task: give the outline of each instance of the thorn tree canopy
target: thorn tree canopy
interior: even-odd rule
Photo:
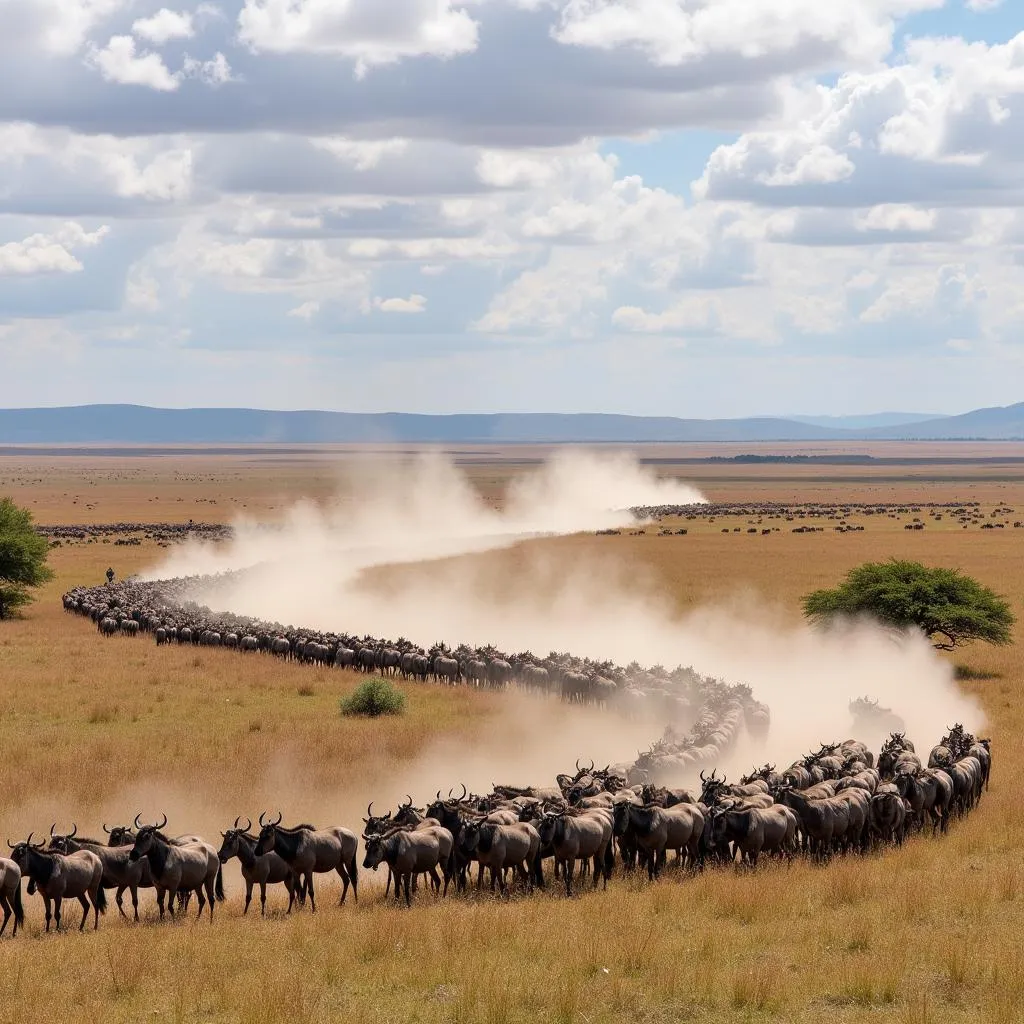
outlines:
[[[870,615],[886,625],[898,628],[917,627],[941,650],[953,650],[956,646],[979,640],[998,645],[1010,644],[1015,618],[1006,600],[972,578],[952,569],[926,567],[920,563],[893,559],[889,562],[866,563],[850,571],[839,587],[815,591],[803,599],[803,611],[814,622],[826,622],[838,616]]]
[[[10,498],[0,499],[0,620],[4,619],[15,609],[27,603],[32,599],[28,589],[41,585],[51,579],[53,574],[46,564],[49,545],[46,538],[36,533],[33,527],[31,513],[26,509],[19,508]]]

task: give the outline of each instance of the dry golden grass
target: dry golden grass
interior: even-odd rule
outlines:
[[[364,886],[360,903],[338,909],[322,883],[319,914],[283,916],[280,894],[268,919],[243,918],[237,881],[214,923],[129,926],[108,913],[97,934],[41,936],[41,904],[29,899],[27,935],[0,945],[0,1024],[18,1019],[193,1022],[462,1021],[737,1021],[1015,1024],[1024,1019],[1024,956],[1022,945],[1024,817],[1015,783],[1024,765],[1020,649],[975,649],[961,659],[985,678],[963,683],[980,696],[991,719],[996,757],[991,789],[975,812],[940,841],[915,840],[899,851],[817,867],[801,863],[744,873],[713,870],[694,880],[668,876],[655,885],[615,877],[607,893],[512,899],[450,899],[440,907],[424,894],[409,913],[381,904],[379,890]],[[336,703],[356,680],[228,652],[155,647],[149,640],[101,639],[87,621],[63,615],[56,598],[73,582],[98,582],[109,560],[125,575],[157,558],[157,549],[88,545],[55,549],[58,577],[21,621],[0,625],[0,826],[12,837],[74,814],[81,830],[98,830],[103,816],[166,809],[173,828],[213,831],[226,814],[287,800],[288,818],[336,811],[336,822],[359,825],[345,790],[364,791],[440,737],[471,737],[496,727],[503,697],[408,686],[409,708],[404,718],[361,722],[339,717]],[[893,522],[858,534],[749,536],[694,529],[687,537],[577,537],[545,542],[554,557],[622,560],[649,573],[680,608],[752,594],[795,615],[800,594],[832,580],[860,560],[897,555],[957,566],[1008,594],[1024,618],[1024,531],[906,531]],[[116,494],[98,485],[97,521],[119,518]],[[249,502],[245,472],[233,464],[224,470],[236,499]],[[484,556],[503,561],[502,578],[527,556],[517,549]],[[812,489],[861,499],[857,488],[814,484]],[[1024,486],[991,499],[1024,504]],[[935,493],[970,500],[956,485],[936,486]],[[50,493],[42,506],[50,513],[60,502]]]

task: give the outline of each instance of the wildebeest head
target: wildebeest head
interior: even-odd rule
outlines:
[[[117,826],[108,829],[104,822],[103,827],[104,832],[108,835],[108,846],[113,847],[118,847],[132,845],[134,844],[135,834],[131,826]]]
[[[150,825],[141,825],[137,814],[134,824],[137,830],[133,847],[129,855],[129,860],[136,861],[147,855],[152,848],[159,830],[166,826],[168,818],[164,814],[162,823]]]
[[[379,816],[372,815],[372,801],[368,804],[367,813],[368,816],[362,819],[364,823],[364,833],[371,835],[379,835],[388,830],[392,824],[392,814],[389,810],[386,814]]]
[[[55,834],[55,823],[51,825],[50,836],[49,851],[64,854],[71,852],[69,848],[70,841],[74,839],[77,834],[77,825],[73,823],[72,831],[67,834]]]
[[[564,833],[565,821],[565,812],[546,812],[536,826],[542,844],[546,845],[556,840],[559,835]]]
[[[240,842],[240,837],[248,834],[251,824],[248,818],[244,827],[239,827],[240,816],[235,819],[233,827],[222,833],[223,841],[218,856],[221,863],[225,863],[239,854]]]
[[[363,867],[369,869],[376,870],[385,858],[386,848],[386,841],[384,835],[370,835],[364,834],[362,838],[365,845],[365,851]]]
[[[28,837],[25,841],[14,844],[8,839],[7,844],[11,851],[11,859],[16,863],[23,873],[27,873],[30,851],[42,852],[46,842],[32,843],[34,833],[30,833]]]
[[[261,812],[259,819],[261,829],[254,852],[256,856],[260,856],[274,849],[276,839],[277,829],[282,820],[283,815],[280,811],[276,821],[268,822],[264,820],[265,812]]]

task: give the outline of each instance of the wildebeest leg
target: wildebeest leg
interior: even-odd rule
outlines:
[[[244,917],[247,913],[251,902],[253,883],[246,879],[246,892],[243,913]],[[262,901],[265,905],[265,886],[261,881],[261,891]]]
[[[345,901],[350,883],[348,871],[344,864],[340,863],[336,869],[337,873],[342,881],[342,891],[339,905],[343,905]]]
[[[49,933],[52,915],[51,906],[51,901],[48,896],[44,895],[45,917],[45,931]],[[58,917],[58,926],[59,924],[59,915]]]
[[[439,895],[441,886],[441,879],[437,872],[436,867],[431,867],[428,873],[430,875],[432,888],[435,896]]]
[[[198,909],[197,920],[201,920],[204,908],[206,904],[206,900],[202,890],[202,886],[196,888],[196,893],[198,905]],[[211,920],[212,918],[212,901],[211,899]]]
[[[208,875],[204,882],[207,900],[210,910],[210,920],[212,925],[216,898],[216,885],[217,873],[212,875]],[[200,911],[197,919],[202,917],[202,905],[200,902]],[[202,891],[198,889],[196,889],[201,901],[202,895]]]
[[[156,892],[157,896],[157,902],[160,920],[163,920],[165,911],[164,902],[165,889],[157,888]]]
[[[127,915],[124,910],[122,897],[124,892],[127,887],[126,885],[121,885],[116,889],[115,899],[120,915],[127,920]]]
[[[306,875],[306,891],[310,901],[311,907],[311,912],[315,914],[315,896],[313,880],[313,871],[309,870]]]
[[[89,901],[84,894],[77,897],[83,909],[82,919],[80,923],[79,932],[84,931],[85,924],[87,920],[90,907]],[[59,919],[58,921],[58,931],[59,929]]]
[[[389,865],[386,883],[385,896],[385,900],[389,894],[392,884],[393,877],[391,869]]]
[[[294,881],[288,884],[289,896],[289,900],[286,913],[290,914],[291,913],[296,896]],[[302,882],[300,877],[299,882],[299,887],[302,888]]]
[[[4,892],[0,890],[0,908],[3,912],[3,921],[0,925],[0,937],[2,937],[12,913],[9,900]]]
[[[564,873],[567,896],[572,897],[572,884],[575,867],[575,858],[565,859],[562,864]]]

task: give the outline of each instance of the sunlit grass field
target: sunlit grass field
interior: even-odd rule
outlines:
[[[382,887],[362,883],[359,902],[338,908],[329,883],[318,884],[318,913],[284,916],[282,894],[271,895],[268,919],[242,918],[241,888],[233,875],[215,922],[155,924],[151,893],[140,894],[147,921],[139,927],[121,922],[112,906],[96,933],[42,936],[42,901],[27,899],[27,934],[0,942],[0,1022],[65,1020],[221,1022],[336,1021],[561,1021],[996,1022],[1024,1021],[1024,873],[1024,809],[1014,783],[1024,765],[1020,645],[1004,650],[970,648],[956,659],[979,677],[962,683],[980,697],[988,713],[995,757],[991,788],[976,811],[940,840],[916,839],[898,851],[816,865],[767,866],[754,873],[719,870],[681,879],[670,869],[659,883],[615,877],[608,890],[567,900],[556,892],[499,902],[488,897],[436,901],[422,891],[411,912],[382,904]],[[443,738],[468,740],[498,726],[505,696],[410,684],[404,717],[367,722],[340,717],[337,704],[358,679],[225,651],[155,647],[150,639],[100,638],[89,621],[63,614],[58,595],[71,584],[99,582],[111,562],[122,575],[154,563],[160,549],[93,544],[56,547],[51,559],[58,576],[20,621],[0,624],[0,830],[14,840],[55,820],[88,833],[138,810],[168,813],[171,830],[200,830],[214,838],[235,814],[287,802],[286,815],[357,827],[362,809],[351,800]],[[756,601],[795,618],[800,595],[869,558],[908,557],[959,567],[1006,594],[1024,617],[1024,530],[905,532],[898,523],[874,524],[863,534],[746,536],[705,529],[678,537],[576,537],[540,542],[554,560],[604,559],[637,567],[681,610],[710,601]],[[247,505],[244,465],[203,469],[226,474],[224,488]],[[516,549],[485,555],[506,579],[528,553]],[[119,518],[116,500],[98,484],[100,522]],[[972,499],[969,489],[934,485],[929,500]],[[36,518],[56,523],[60,496],[49,492]],[[1024,488],[1001,487],[995,501],[1024,504]],[[826,491],[858,501],[858,490],[834,483]],[[74,507],[62,521],[89,521]]]

